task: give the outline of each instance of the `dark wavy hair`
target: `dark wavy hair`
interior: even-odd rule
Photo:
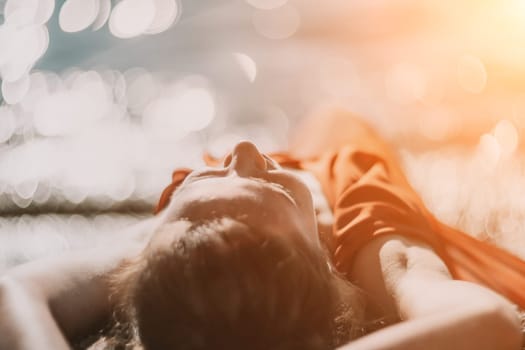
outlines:
[[[355,288],[333,273],[323,250],[312,246],[298,233],[275,233],[263,232],[231,219],[224,218],[190,225],[184,232],[178,232],[172,242],[161,249],[145,250],[139,257],[123,266],[114,277],[114,297],[117,303],[112,334],[106,341],[106,349],[183,350],[213,349],[218,350],[253,349],[321,350],[331,349],[347,341],[359,332],[360,297]],[[180,225],[166,224],[160,230],[182,230]]]

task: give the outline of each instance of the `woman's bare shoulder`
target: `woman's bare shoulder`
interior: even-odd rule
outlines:
[[[110,315],[112,306],[109,297],[111,291],[109,277],[123,262],[136,256],[140,253],[148,241],[150,231],[155,228],[154,220],[147,220],[139,224],[132,226],[115,235],[115,239],[106,241],[104,245],[91,248],[66,252],[62,254],[33,261],[14,267],[3,274],[0,279],[0,289],[11,288],[15,284],[19,290],[26,290],[33,300],[49,307],[56,321],[68,338],[84,334],[100,321]]]

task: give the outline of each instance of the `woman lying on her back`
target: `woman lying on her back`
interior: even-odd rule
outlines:
[[[0,283],[0,349],[60,350],[69,348],[71,343],[103,328],[110,329],[105,348],[158,350],[179,349],[332,349],[359,337],[342,348],[346,350],[371,349],[477,349],[519,349],[521,342],[520,326],[514,305],[492,290],[478,284],[452,279],[481,280],[469,257],[484,249],[473,245],[472,252],[455,248],[466,246],[465,235],[446,228],[432,217],[407,182],[391,152],[370,128],[344,111],[333,113],[308,121],[288,154],[275,154],[275,160],[261,153],[249,142],[240,142],[221,165],[190,172],[182,170],[175,172],[173,182],[163,193],[157,215],[129,231],[129,239],[101,249],[70,253],[16,267],[3,276]],[[377,319],[388,321],[389,326],[370,333]],[[519,303],[520,293],[494,288]]]

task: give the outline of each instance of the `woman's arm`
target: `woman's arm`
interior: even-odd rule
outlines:
[[[38,260],[13,268],[0,278],[0,349],[40,349],[67,349],[69,341],[85,336],[101,327],[111,317],[112,307],[109,296],[110,288],[108,277],[124,260],[136,256],[143,248],[147,241],[148,233],[154,229],[154,222],[149,220],[124,235],[118,234],[114,242],[109,242],[105,247],[66,253],[58,257]]]
[[[38,296],[34,295],[33,291],[29,289],[9,278],[3,278],[0,284],[0,349],[41,349],[45,350],[50,349],[54,349],[58,350],[69,349],[68,344],[53,317],[47,304]]]
[[[458,305],[454,308],[441,310],[431,315],[416,319],[407,320],[380,330],[340,348],[340,350],[430,350],[491,350],[520,349],[520,335],[515,325],[504,316],[504,312],[493,305]]]
[[[445,266],[432,250],[400,237],[391,236],[371,241],[357,256],[356,265],[352,274],[356,283],[361,286],[370,297],[375,305],[370,311],[371,317],[378,317],[379,310],[390,310],[398,313],[401,322],[369,335],[342,348],[346,350],[373,349],[445,349],[449,350],[520,349],[521,341],[520,326],[515,307],[499,295],[484,287],[467,282],[452,280]]]

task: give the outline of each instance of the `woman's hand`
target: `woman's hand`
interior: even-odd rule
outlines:
[[[476,350],[491,349],[520,349],[522,336],[515,306],[499,295],[488,289],[468,282],[452,280],[444,264],[434,252],[426,247],[401,237],[390,236],[372,241],[360,252],[356,266],[364,267],[368,263],[368,271],[354,271],[354,276],[363,288],[367,291],[371,290],[372,301],[384,305],[391,305],[403,321],[367,336],[341,349],[347,350],[372,349],[401,349],[405,350],[418,349]],[[376,277],[369,277],[375,273]]]

